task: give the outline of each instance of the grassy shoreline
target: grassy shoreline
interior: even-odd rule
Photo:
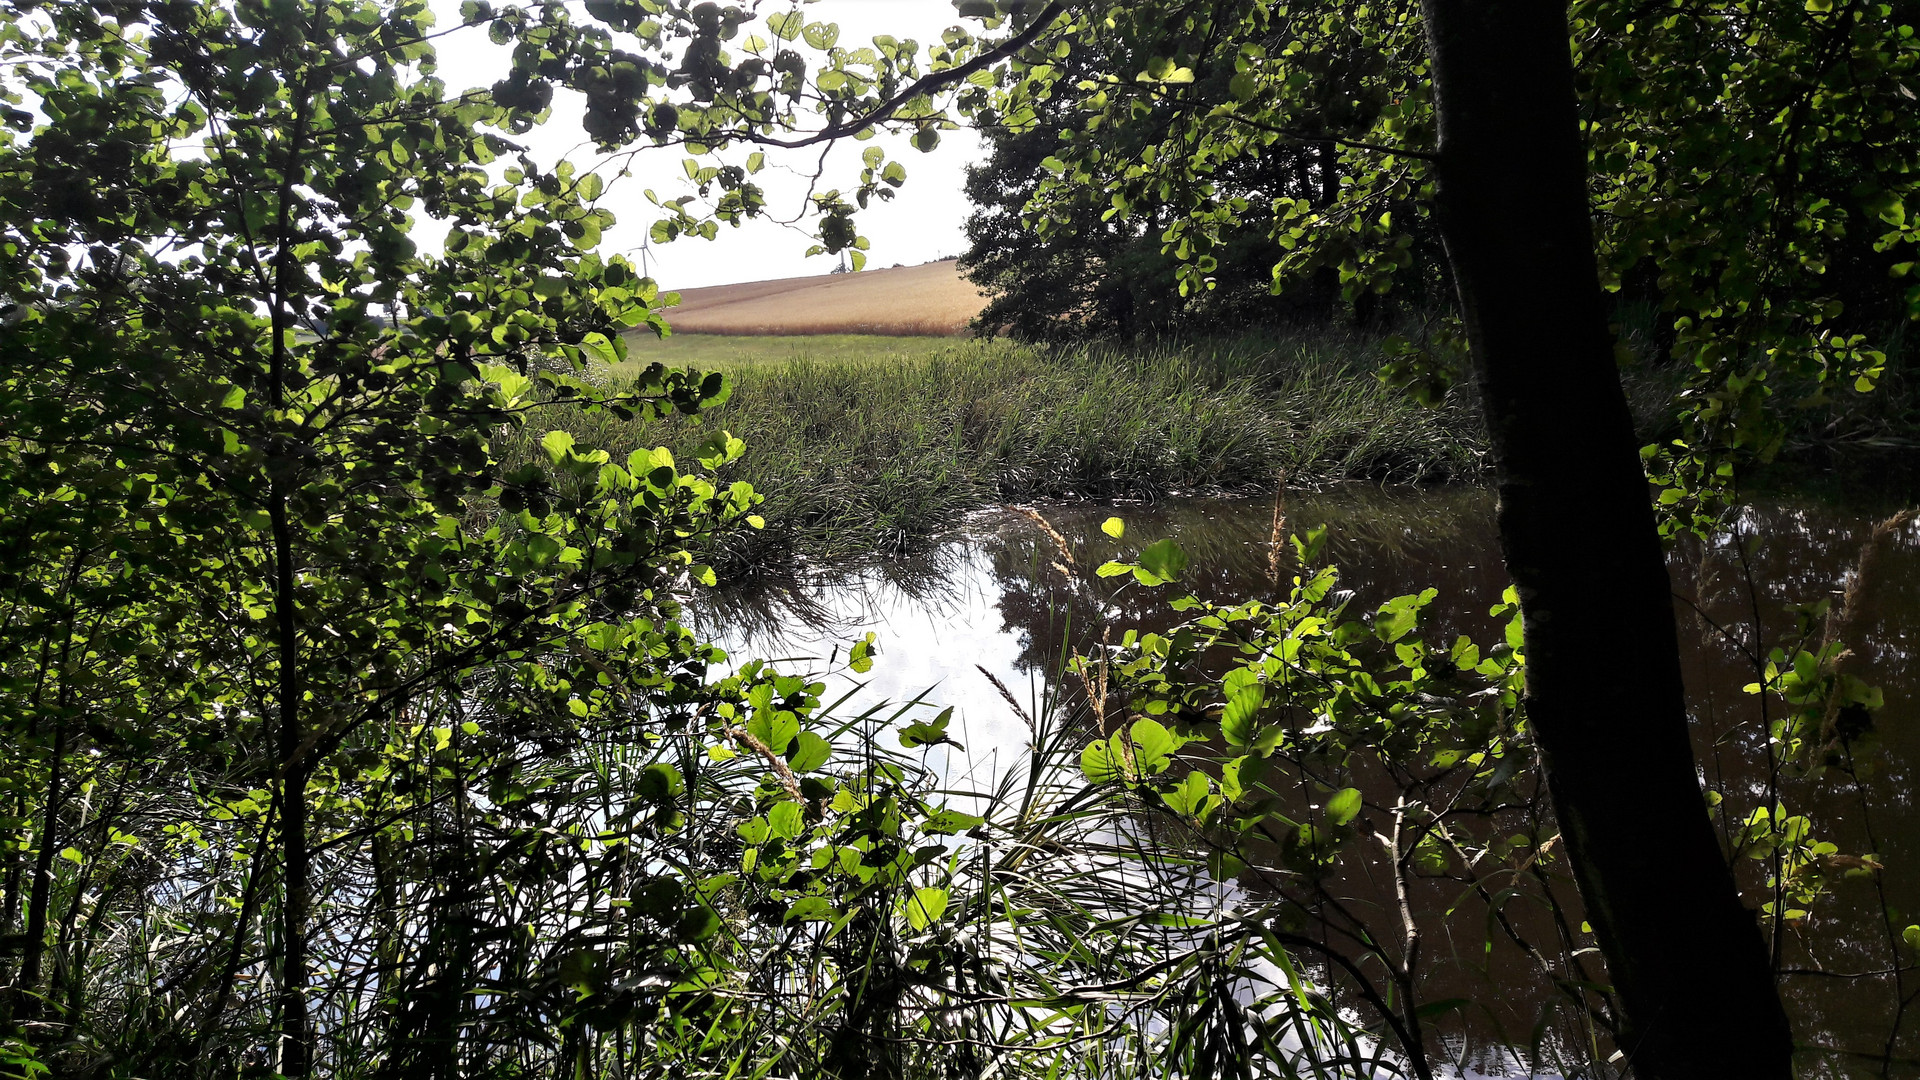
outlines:
[[[1158,499],[1170,495],[1266,492],[1284,475],[1289,484],[1310,486],[1346,481],[1429,483],[1480,479],[1485,439],[1477,413],[1461,402],[1426,410],[1373,378],[1378,352],[1370,340],[1322,332],[1312,335],[1132,349],[1093,347],[1062,351],[954,340],[858,347],[844,340],[791,349],[783,360],[762,344],[732,364],[703,344],[698,358],[638,345],[635,362],[706,360],[735,379],[734,398],[695,427],[680,419],[623,421],[607,416],[569,416],[566,426],[581,444],[606,448],[618,459],[637,447],[692,445],[717,425],[745,440],[749,450],[727,477],[746,480],[766,496],[764,532],[728,538],[711,557],[724,574],[737,577],[791,566],[797,558],[834,559],[907,550],[981,506],[1042,500]]]

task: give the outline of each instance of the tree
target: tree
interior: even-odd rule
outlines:
[[[573,436],[582,414],[692,416],[728,395],[720,375],[649,368],[610,382],[629,331],[664,331],[656,285],[593,249],[610,221],[602,174],[518,156],[512,138],[544,120],[555,83],[586,90],[596,135],[702,145],[786,138],[820,86],[848,104],[904,115],[929,148],[939,135],[923,96],[963,79],[993,55],[955,44],[925,77],[912,47],[830,57],[813,81],[797,52],[760,46],[735,69],[720,54],[744,18],[710,4],[593,3],[593,13],[650,44],[653,59],[615,49],[604,25],[575,22],[565,4],[464,7],[462,30],[518,44],[512,73],[491,89],[453,93],[435,76],[433,17],[420,1],[100,0],[50,6],[24,0],[0,7],[0,288],[0,531],[0,712],[5,714],[5,954],[0,1047],[9,1062],[142,1070],[269,1068],[293,1077],[358,1061],[383,1074],[455,1075],[544,1047],[572,1062],[659,1005],[681,974],[695,979],[719,919],[685,810],[704,803],[731,844],[740,803],[783,802],[782,830],[839,788],[810,776],[831,750],[789,728],[817,706],[815,684],[765,670],[709,680],[716,654],[677,621],[681,596],[713,575],[690,555],[713,531],[752,526],[753,491],[716,475],[744,449],[725,432],[693,433],[688,464],[659,448],[616,462]],[[858,250],[847,215],[905,178],[902,168],[870,156],[855,194],[818,197],[823,246]],[[724,220],[760,211],[752,163],[693,172]],[[915,854],[859,896],[882,909],[932,854]],[[716,230],[687,211],[690,195],[655,230]],[[443,248],[424,251],[411,234],[422,218],[446,226]],[[794,18],[778,34],[830,47],[826,29]],[[837,114],[821,140],[860,131]],[[640,101],[649,84],[681,103]]]
[[[1691,757],[1660,532],[1700,521],[1670,514],[1656,527],[1615,366],[1603,291],[1650,265],[1682,355],[1699,368],[1688,441],[1665,450],[1663,506],[1710,506],[1735,474],[1733,454],[1764,457],[1778,446],[1779,418],[1765,406],[1772,387],[1796,379],[1868,389],[1885,359],[1865,341],[1871,318],[1920,313],[1920,290],[1866,286],[1867,311],[1851,314],[1820,276],[1841,258],[1897,278],[1909,273],[1916,236],[1904,209],[1920,178],[1906,84],[1920,63],[1910,11],[1887,5],[1740,5],[1659,16],[1599,1],[1563,11],[1501,2],[1434,2],[1347,10],[1269,3],[1145,9],[1105,4],[1077,12],[1066,33],[1113,58],[1103,76],[1071,82],[1044,58],[1020,64],[991,116],[1078,115],[1033,205],[1036,216],[1105,191],[1117,206],[1154,206],[1188,288],[1205,288],[1212,249],[1248,226],[1244,209],[1209,186],[1230,162],[1295,143],[1338,145],[1347,182],[1331,209],[1296,200],[1277,214],[1281,282],[1324,260],[1338,264],[1350,295],[1390,286],[1411,241],[1401,217],[1382,211],[1394,194],[1412,192],[1440,230],[1499,464],[1503,548],[1526,615],[1527,714],[1539,738],[1564,837],[1625,1012],[1622,1048],[1642,1076],[1787,1075],[1791,1043],[1753,916],[1743,909],[1706,815]],[[1171,111],[1151,155],[1109,155],[1114,128]],[[1431,386],[1448,382],[1448,350],[1409,348],[1394,377]],[[1614,657],[1635,675],[1597,693],[1591,673],[1598,657]],[[1676,837],[1653,874],[1653,834]]]
[[[1760,933],[1741,901],[1703,802],[1692,754],[1670,585],[1615,359],[1593,249],[1565,19],[1544,5],[1434,1],[1423,5],[1431,46],[1437,124],[1435,204],[1459,296],[1498,470],[1501,546],[1525,616],[1528,717],[1539,738],[1557,821],[1627,1021],[1623,1045],[1638,1074],[1651,1078],[1712,1075],[1790,1076],[1792,1043]],[[1636,679],[1610,693],[1595,693],[1590,661],[1623,648]],[[1669,844],[1656,849],[1647,839],[1665,834]]]
[[[1087,104],[1075,94],[1029,97],[1014,107],[1033,111],[1014,127],[985,126],[992,155],[969,173],[968,195],[977,208],[968,225],[971,246],[962,263],[993,298],[979,321],[984,331],[1008,324],[1017,336],[1041,338],[1241,326],[1333,319],[1342,307],[1339,251],[1328,248],[1278,282],[1272,270],[1289,255],[1283,240],[1292,214],[1336,212],[1344,179],[1337,146],[1332,140],[1283,140],[1249,153],[1192,157],[1190,174],[1153,166],[1163,154],[1188,155],[1166,139],[1187,106],[1177,99],[1137,101],[1138,109],[1102,117],[1099,155],[1091,160],[1073,148]],[[1111,26],[1104,35],[1065,34],[1053,48],[1048,77],[1059,84],[1103,80],[1154,46],[1158,26],[1148,23]],[[1357,34],[1329,41],[1317,84],[1298,92],[1309,123],[1345,122],[1357,102],[1382,91],[1366,84],[1371,47]],[[1388,193],[1382,211],[1412,222],[1410,262],[1393,297],[1423,315],[1445,291],[1437,234],[1416,216],[1411,192]],[[1181,254],[1180,206],[1205,205],[1231,215],[1234,223],[1201,253]],[[1380,293],[1368,288],[1346,297],[1350,314],[1369,324],[1384,322]],[[1223,67],[1200,76],[1194,88],[1210,100],[1227,96],[1234,72]],[[1248,26],[1245,46],[1285,48],[1278,29]],[[1100,169],[1112,166],[1155,181],[1145,186],[1102,184]],[[1181,282],[1183,265],[1200,276]]]
[[[1043,239],[1022,214],[1052,152],[1053,132],[1039,127],[1024,133],[989,132],[989,161],[969,168],[965,194],[976,208],[966,224],[969,247],[960,260],[963,272],[991,298],[976,321],[980,333],[1006,332],[1023,341],[1077,339],[1092,335],[1136,336],[1142,329],[1171,323],[1174,262],[1162,255],[1148,228],[1137,223],[1101,220],[1102,208],[1091,197],[1076,206],[1070,237]]]
[[[1270,288],[1272,266],[1283,254],[1261,215],[1254,211],[1247,227],[1217,252],[1211,288],[1183,296],[1175,276],[1181,260],[1163,249],[1155,221],[1118,213],[1093,187],[1071,207],[1055,200],[1043,221],[1030,221],[1024,211],[1050,166],[1057,166],[1058,123],[1041,123],[1020,132],[988,131],[989,159],[969,168],[966,193],[976,209],[966,222],[970,246],[961,259],[962,270],[991,297],[974,324],[980,334],[1006,332],[1028,341],[1083,341],[1093,337],[1127,338],[1186,331],[1213,333],[1297,321],[1327,321],[1335,318],[1339,297],[1332,270],[1323,270],[1314,280],[1276,297]],[[1307,149],[1254,160],[1224,183],[1252,208],[1270,204],[1274,198],[1318,193],[1327,183],[1314,172],[1318,151]],[[1150,119],[1128,127],[1153,129]]]
[[[407,796],[386,781],[419,751],[405,729],[442,731],[447,696],[509,663],[494,737],[510,739],[597,709],[594,670],[568,647],[612,612],[666,621],[623,676],[668,706],[705,654],[670,621],[690,538],[743,518],[754,497],[643,454],[622,469],[555,429],[534,442],[561,478],[510,453],[527,418],[557,411],[690,412],[725,397],[721,378],[654,369],[616,393],[580,376],[590,361],[618,362],[626,330],[658,324],[653,284],[590,251],[609,215],[594,206],[599,178],[523,164],[494,186],[483,171],[533,113],[477,96],[448,98],[431,73],[424,6],[100,3],[6,12],[0,34],[15,109],[0,157],[5,371],[6,687],[15,836],[7,899],[28,893],[7,1007],[13,1022],[88,1016],[85,957],[106,935],[104,896],[152,904],[151,868],[200,860],[213,905],[181,916],[218,927],[222,902],[236,905],[222,940],[156,979],[173,989],[204,987],[139,1053],[195,1057],[218,1032],[256,934],[271,944],[276,1067],[303,1076],[314,1066],[316,997],[310,990],[321,865],[343,836],[380,837]],[[408,235],[413,206],[453,226],[444,256],[422,256]],[[722,432],[701,457],[710,470],[740,451]]]

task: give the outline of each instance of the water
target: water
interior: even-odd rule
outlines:
[[[1875,717],[1876,749],[1859,782],[1841,772],[1783,785],[1784,798],[1845,855],[1874,855],[1885,870],[1846,877],[1842,864],[1828,867],[1834,890],[1783,938],[1783,983],[1806,1076],[1920,1076],[1920,1002],[1920,972],[1904,969],[1916,956],[1896,942],[1900,930],[1920,917],[1920,810],[1911,796],[1913,763],[1920,758],[1914,641],[1920,610],[1920,529],[1911,523],[1873,535],[1886,516],[1807,503],[1767,502],[1746,508],[1724,538],[1679,546],[1671,558],[1698,760],[1735,816],[1765,801],[1769,779],[1758,699],[1741,689],[1756,678],[1747,652],[1794,629],[1796,606],[1853,593],[1842,632],[1852,652],[1843,669],[1884,689],[1885,705]],[[1174,621],[1161,593],[1094,580],[1092,568],[1163,536],[1174,536],[1193,559],[1186,583],[1202,597],[1226,601],[1279,595],[1292,569],[1271,547],[1275,507],[1271,501],[1188,500],[1148,507],[1048,507],[1044,517],[1068,542],[1076,564],[1062,571],[1055,543],[1036,522],[1012,510],[984,513],[924,553],[823,578],[724,594],[703,612],[717,638],[737,656],[827,657],[867,630],[878,634],[879,660],[868,678],[834,680],[857,703],[918,700],[955,709],[954,732],[965,752],[942,748],[932,761],[954,788],[989,787],[1025,750],[1028,728],[992,681],[998,679],[1032,712],[1066,652],[1096,645],[1103,626],[1160,628]],[[1427,586],[1440,590],[1429,635],[1494,640],[1498,631],[1487,612],[1504,588],[1489,491],[1349,489],[1290,497],[1284,513],[1289,528],[1329,526],[1329,552],[1358,611]],[[1430,883],[1418,900],[1442,934],[1428,937],[1425,999],[1473,1001],[1442,1020],[1441,1054],[1492,1073],[1516,1046],[1523,1060],[1541,1030],[1562,1044],[1580,1039],[1565,1010],[1536,1027],[1558,995],[1521,951],[1501,941],[1488,950],[1484,907],[1458,903],[1463,886]],[[1387,911],[1392,901],[1383,884],[1355,871],[1338,883],[1352,903]],[[1514,911],[1521,932],[1549,941],[1557,932],[1546,912]],[[1743,884],[1759,897],[1766,867],[1747,858],[1738,865]],[[1125,541],[1111,541],[1098,527],[1111,514],[1127,522]]]

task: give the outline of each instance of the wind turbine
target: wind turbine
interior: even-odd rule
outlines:
[[[626,249],[628,253],[638,252],[642,263],[642,277],[651,279],[653,275],[651,269],[651,238],[650,234],[643,238],[643,243],[637,248]]]

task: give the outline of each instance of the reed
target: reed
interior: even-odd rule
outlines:
[[[882,361],[817,353],[733,368],[734,396],[695,428],[684,419],[621,421],[610,417],[570,419],[577,440],[621,455],[639,447],[691,445],[717,424],[746,441],[749,453],[731,469],[765,495],[766,531],[730,539],[715,561],[729,573],[782,566],[800,557],[830,559],[903,549],[952,525],[965,511],[997,503],[1043,500],[1152,500],[1173,495],[1267,492],[1281,476],[1304,488],[1343,481],[1423,483],[1477,479],[1483,472],[1484,438],[1477,414],[1461,399],[1427,410],[1372,377],[1378,354],[1370,340],[1324,333],[1127,348],[1093,346],[1053,352],[999,343],[959,342],[920,354],[895,352]]]

